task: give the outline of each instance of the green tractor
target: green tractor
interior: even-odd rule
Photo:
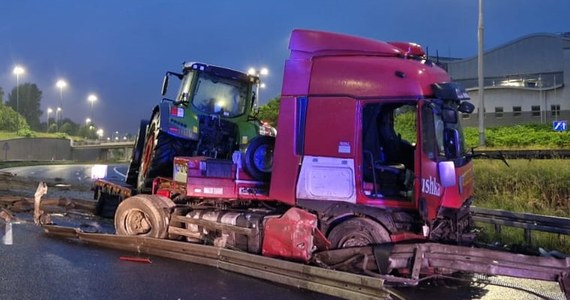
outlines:
[[[127,176],[126,183],[136,187],[137,193],[147,193],[151,190],[154,177],[171,177],[173,173],[173,161],[175,156],[204,156],[216,159],[232,159],[232,155],[237,151],[241,152],[243,167],[255,179],[266,180],[271,171],[271,161],[273,145],[276,131],[253,116],[256,94],[255,87],[260,84],[258,77],[229,69],[200,63],[185,63],[182,73],[167,72],[163,80],[162,95],[166,95],[170,77],[175,76],[181,83],[175,100],[163,98],[160,104],[154,107],[150,120],[141,122],[131,159]]]

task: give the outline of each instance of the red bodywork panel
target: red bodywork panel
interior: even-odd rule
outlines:
[[[313,235],[317,228],[317,216],[299,208],[293,207],[280,217],[268,218],[265,224],[262,251],[263,256],[276,257],[281,257],[304,262],[308,262],[315,248],[315,240]]]
[[[463,166],[455,169],[456,175],[456,185],[451,187],[444,188],[443,196],[441,200],[441,206],[449,208],[457,209],[461,208],[464,203],[467,199],[473,195],[474,185],[474,175],[473,162],[471,161]]]
[[[354,158],[355,154],[357,138],[358,134],[353,126],[349,126],[346,124],[355,124],[357,119],[357,102],[350,98],[343,97],[327,98],[314,97],[310,99],[309,110],[305,128],[305,142],[304,155],[335,157],[342,158]],[[342,144],[345,148],[350,146],[351,152],[342,152],[338,149]],[[333,107],[336,109],[329,109]]]

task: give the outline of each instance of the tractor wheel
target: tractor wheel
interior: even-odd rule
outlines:
[[[268,136],[258,136],[251,140],[246,150],[243,163],[245,171],[253,177],[254,179],[262,181],[267,181],[270,179],[273,163],[273,157],[275,138]]]
[[[168,235],[168,227],[170,219],[170,214],[175,205],[170,199],[155,195],[137,195],[126,199],[120,203],[117,209],[114,220],[116,235],[141,236],[165,239]]]
[[[157,111],[153,116],[152,120],[149,124],[142,153],[138,174],[137,185],[137,189],[139,193],[147,193],[151,191],[153,179],[159,176],[166,177],[172,177],[173,173],[173,160],[175,156],[187,156],[191,155],[195,148],[195,142],[172,136],[166,132],[160,130],[160,115]]]
[[[328,239],[330,240],[332,249],[355,247],[371,245],[372,244],[379,244],[389,242],[391,241],[388,231],[380,224],[370,219],[361,217],[355,217],[357,218],[348,219],[337,225],[329,232]]]
[[[145,139],[147,128],[149,124],[149,120],[142,120],[140,124],[138,133],[136,138],[135,143],[131,157],[126,179],[126,183],[133,186],[137,184],[138,175]]]

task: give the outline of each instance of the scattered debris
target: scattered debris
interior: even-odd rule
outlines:
[[[126,256],[122,256],[118,259],[125,261],[137,262],[144,263],[152,263],[150,259],[149,258],[133,257]]]

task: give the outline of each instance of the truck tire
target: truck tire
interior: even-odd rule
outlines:
[[[147,128],[149,124],[149,120],[142,120],[140,123],[139,130],[136,138],[135,143],[131,157],[126,179],[125,182],[130,185],[135,186],[137,183],[138,175],[145,139]]]
[[[337,225],[330,231],[328,238],[331,243],[331,248],[333,249],[355,247],[386,243],[391,241],[388,231],[380,224],[370,219],[362,217],[356,217],[354,218],[348,219]]]
[[[115,214],[114,222],[116,235],[139,236],[165,239],[168,235],[168,228],[170,220],[170,214],[175,205],[169,198],[155,195],[136,195],[126,199],[120,203]]]
[[[267,181],[270,179],[273,163],[273,154],[275,141],[275,137],[267,136],[258,136],[253,139],[250,142],[243,157],[243,164],[245,171],[255,179],[261,181]]]
[[[195,142],[175,137],[160,129],[160,114],[157,110],[153,116],[147,130],[138,173],[137,182],[137,189],[139,193],[147,193],[151,191],[153,179],[157,177],[172,177],[173,173],[173,160],[175,156],[187,156],[191,155],[195,148]]]

